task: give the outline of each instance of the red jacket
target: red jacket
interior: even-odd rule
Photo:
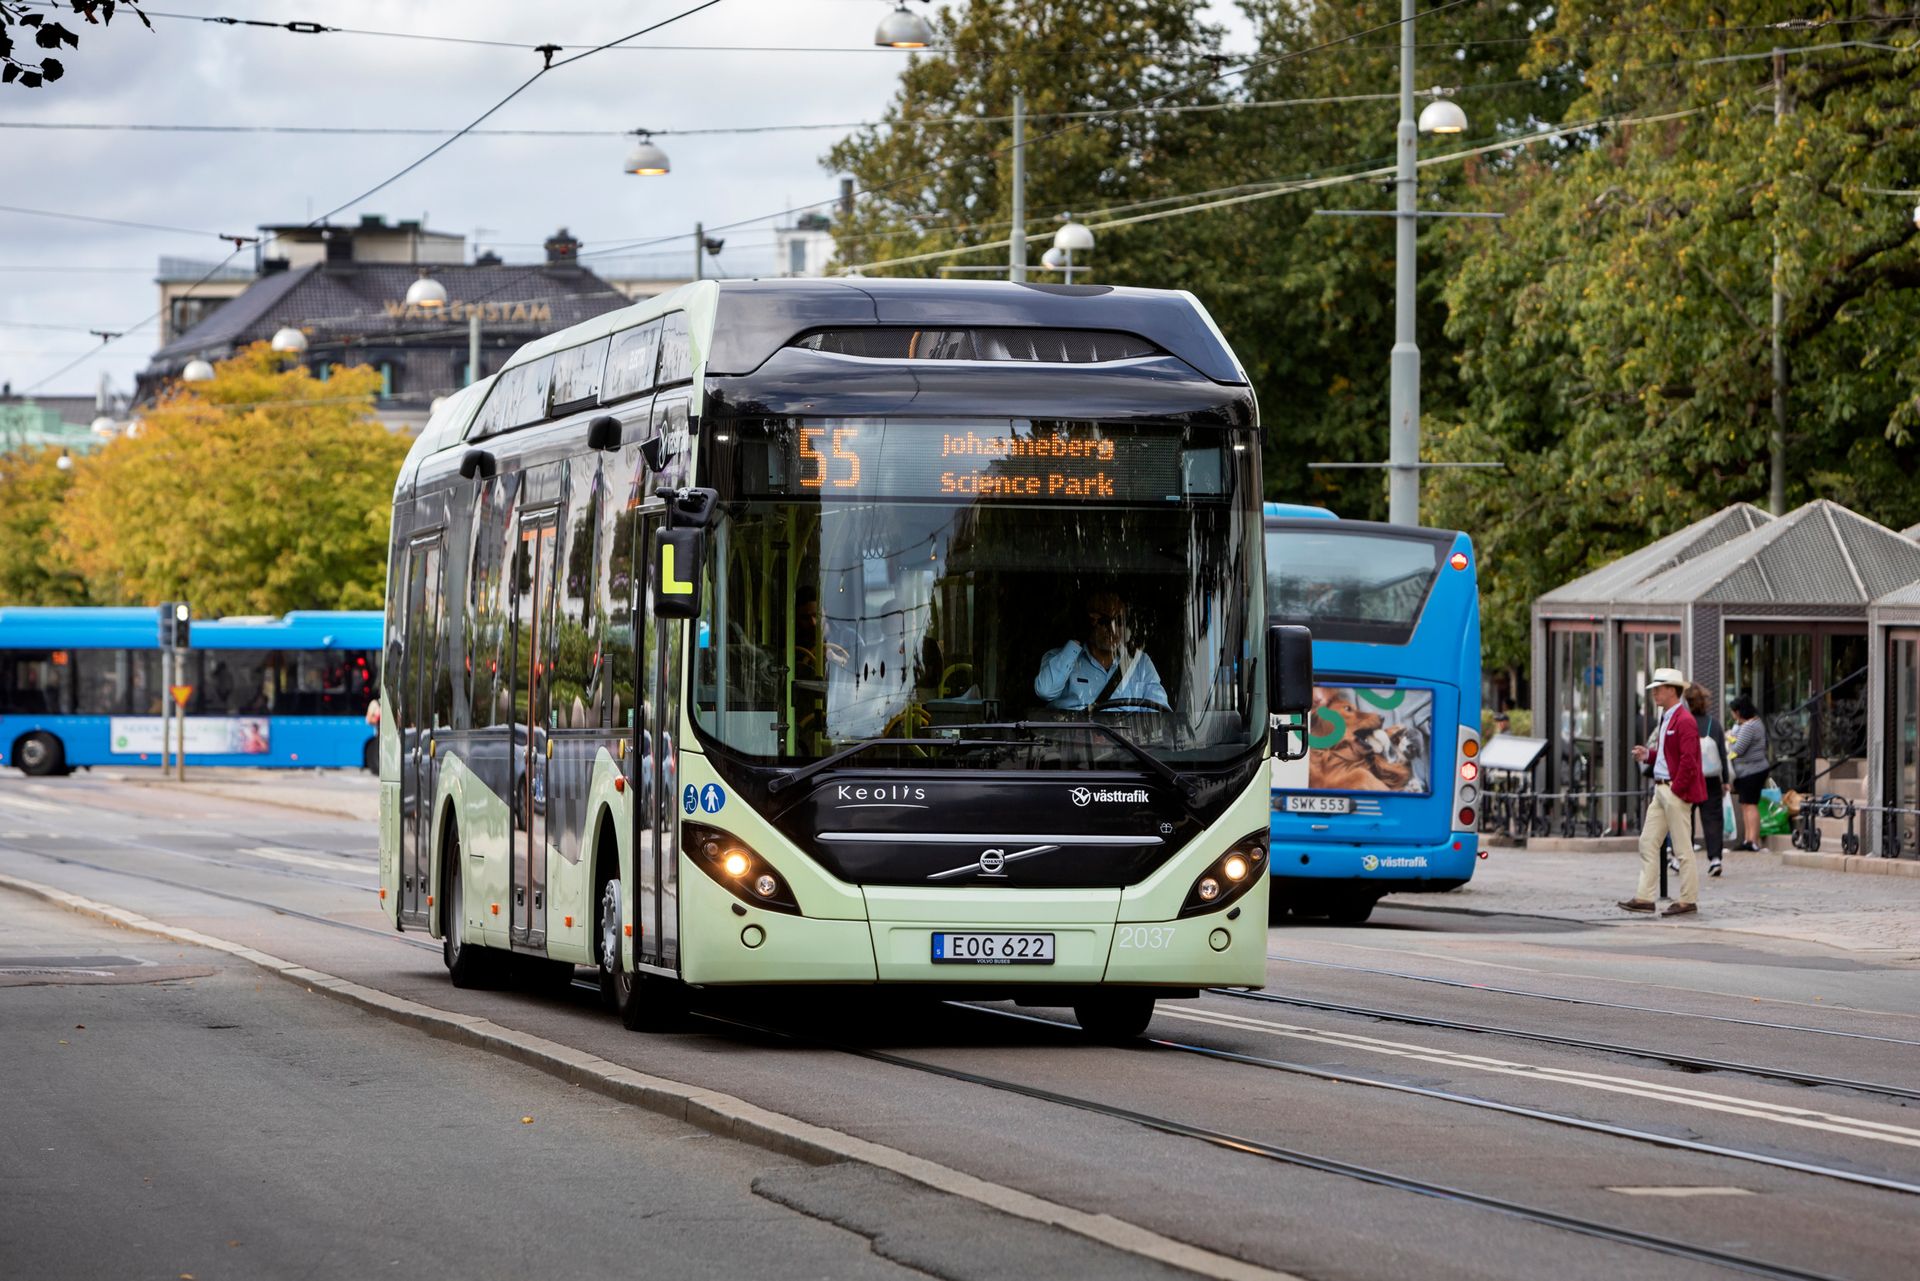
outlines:
[[[1707,799],[1707,793],[1700,752],[1698,722],[1683,702],[1672,711],[1665,733],[1665,756],[1673,792],[1680,799],[1690,804],[1701,804]]]

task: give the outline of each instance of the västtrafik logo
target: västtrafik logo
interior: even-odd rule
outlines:
[[[1096,803],[1127,803],[1144,804],[1150,800],[1150,795],[1146,789],[1091,789],[1084,787],[1070,788],[1070,798],[1077,807],[1084,807]]]

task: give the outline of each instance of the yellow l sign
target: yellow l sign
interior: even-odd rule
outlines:
[[[661,556],[661,593],[668,595],[691,595],[694,591],[694,583],[690,580],[682,580],[676,575],[674,543],[664,540],[660,544]]]

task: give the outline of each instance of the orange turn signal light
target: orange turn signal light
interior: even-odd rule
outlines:
[[[500,910],[498,902],[490,905],[491,914],[498,916]]]
[[[1477,756],[1479,749],[1479,744],[1477,740],[1469,739],[1462,744],[1462,753],[1465,757],[1470,758]]]

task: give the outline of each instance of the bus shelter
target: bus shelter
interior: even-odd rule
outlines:
[[[1776,519],[1747,504],[1737,504],[1537,599],[1533,613],[1534,698],[1546,716],[1536,722],[1551,740],[1544,785],[1584,808],[1589,825],[1618,831],[1637,822],[1642,781],[1629,749],[1651,732],[1653,708],[1644,688],[1654,668],[1674,665],[1705,687],[1718,716],[1736,694],[1752,697],[1769,727],[1775,778],[1784,789],[1833,791],[1859,802],[1867,797],[1868,709],[1879,702],[1869,665],[1868,608],[1876,599],[1920,579],[1920,544],[1830,501],[1818,500]]]

